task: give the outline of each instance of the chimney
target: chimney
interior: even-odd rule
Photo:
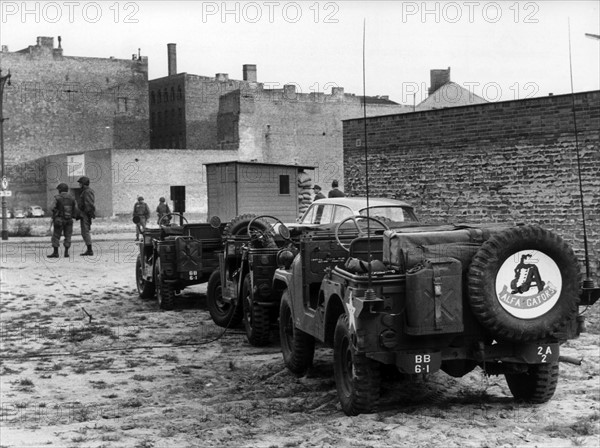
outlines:
[[[177,73],[177,63],[176,48],[176,44],[174,43],[169,43],[167,44],[168,50],[168,74],[169,76],[176,75]]]
[[[428,94],[431,95],[446,83],[450,82],[450,66],[447,70],[441,69],[435,69],[430,71],[431,86],[428,91]]]
[[[257,82],[257,69],[256,65],[252,64],[246,64],[244,65],[243,66],[243,79],[244,81],[253,82]]]

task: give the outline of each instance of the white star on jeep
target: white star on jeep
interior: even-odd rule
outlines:
[[[354,295],[350,294],[348,300],[347,306],[349,321],[349,326],[351,331],[356,331],[355,314],[354,314],[356,309],[353,304],[353,296]]]

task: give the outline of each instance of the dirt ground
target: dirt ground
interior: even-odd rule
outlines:
[[[140,301],[135,288],[135,246],[130,235],[110,235],[96,245],[97,257],[78,257],[83,248],[78,237],[71,258],[45,259],[49,245],[46,239],[15,239],[1,244],[0,346],[1,447],[298,447],[494,447],[535,446],[539,447],[600,446],[600,353],[598,304],[588,311],[591,332],[564,345],[561,354],[584,359],[581,365],[561,363],[561,378],[554,399],[543,405],[518,404],[512,398],[503,377],[486,377],[478,368],[464,378],[454,379],[441,372],[406,382],[385,382],[381,405],[376,413],[347,418],[340,410],[333,379],[331,350],[318,348],[314,367],[305,377],[297,378],[285,369],[277,341],[262,349],[249,346],[240,329],[223,330],[213,325],[205,306],[205,284],[190,289],[180,296],[175,311],[159,311],[155,301]]]

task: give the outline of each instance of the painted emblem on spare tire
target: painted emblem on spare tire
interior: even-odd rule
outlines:
[[[533,319],[543,315],[553,308],[561,295],[562,283],[562,278],[560,270],[554,260],[542,252],[534,250],[524,250],[515,253],[504,261],[497,274],[495,287],[497,298],[501,306],[509,313],[515,317],[523,319]]]

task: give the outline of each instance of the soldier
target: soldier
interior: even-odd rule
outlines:
[[[80,212],[81,226],[81,233],[84,241],[87,246],[87,250],[83,253],[79,255],[83,256],[93,256],[91,235],[90,233],[92,221],[95,217],[95,195],[93,190],[89,187],[90,183],[90,179],[86,176],[82,176],[77,181],[80,185],[82,190],[79,199],[78,204]]]
[[[144,198],[139,195],[138,200],[134,205],[133,212],[133,219],[136,226],[136,241],[139,241],[139,235],[144,232],[146,227],[146,223],[150,216],[150,211],[148,205],[144,202]]]
[[[171,212],[169,206],[166,204],[164,196],[159,199],[159,204],[156,209],[157,215],[158,213],[158,218],[157,223],[160,224],[162,220],[164,224],[168,224],[169,220],[168,218],[162,219],[164,216],[170,214]]]
[[[69,188],[66,183],[60,183],[57,187],[59,194],[56,195],[51,206],[52,216],[52,221],[54,229],[51,241],[53,248],[53,253],[47,256],[49,258],[59,258],[58,251],[61,235],[64,235],[64,257],[69,257],[69,249],[71,245],[71,238],[73,231],[73,218],[79,218],[79,210],[75,198],[68,192]]]

